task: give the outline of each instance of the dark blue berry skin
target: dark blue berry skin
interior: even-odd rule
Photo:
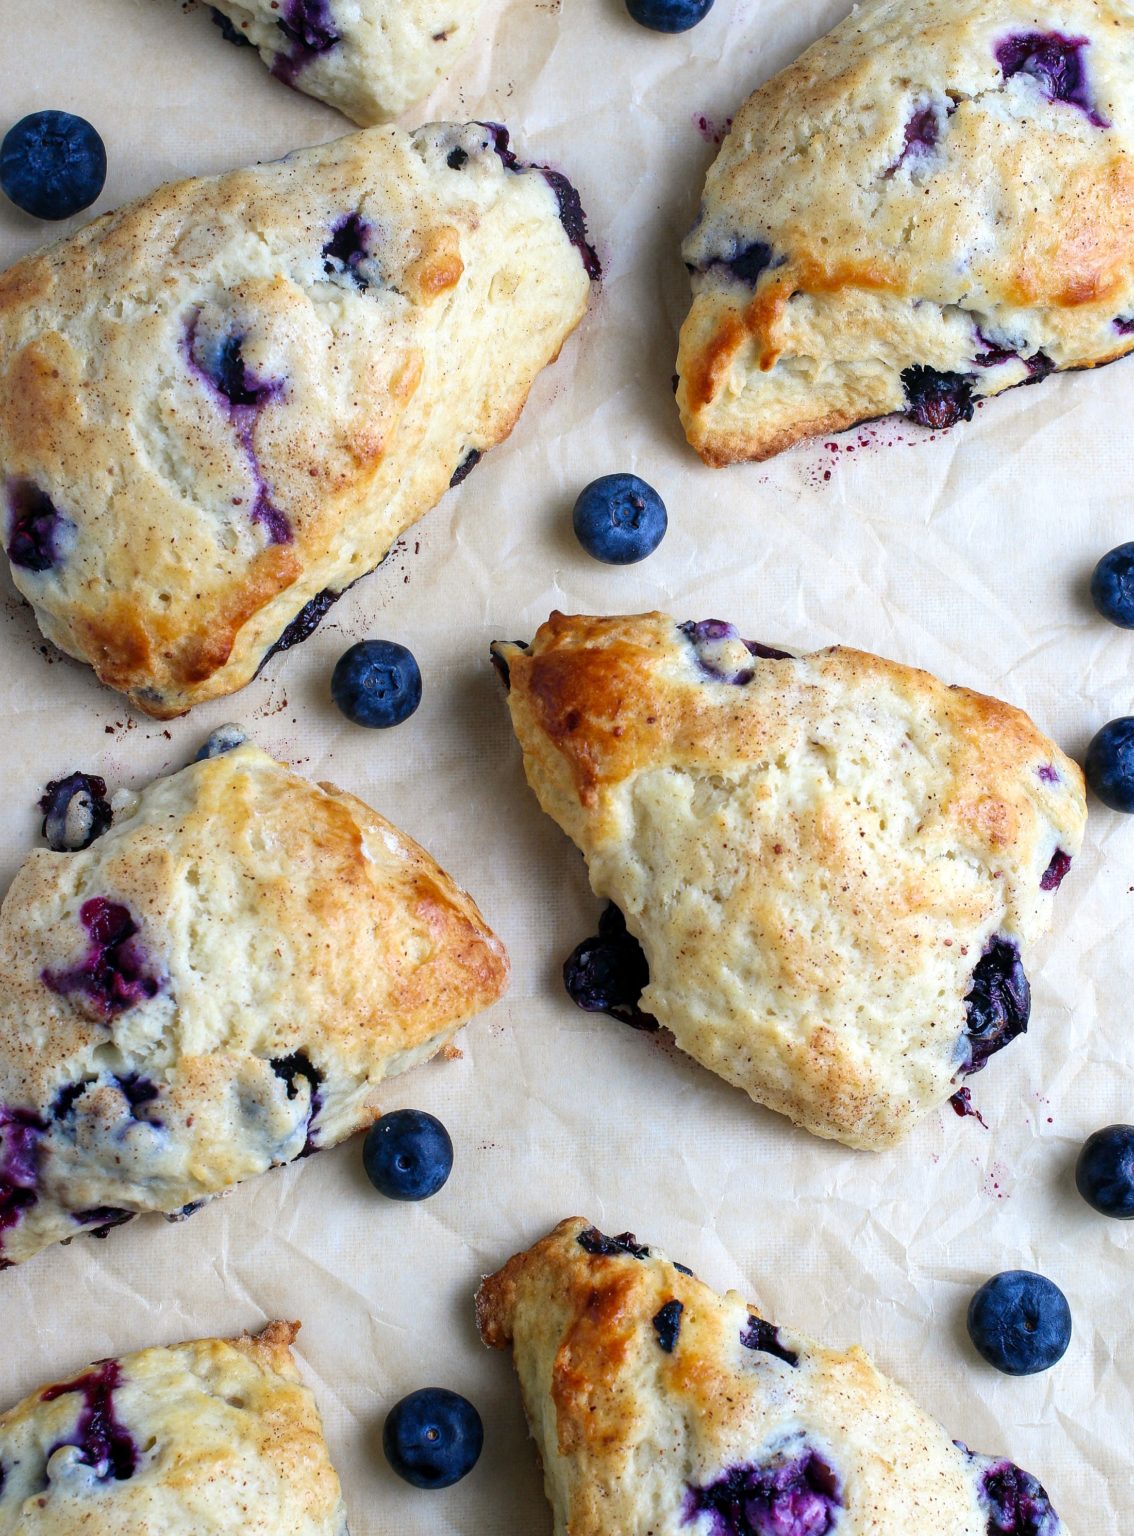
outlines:
[[[447,1181],[453,1165],[453,1146],[450,1136],[440,1121],[426,1112],[403,1108],[384,1115],[371,1127],[364,1141],[363,1158],[366,1174],[374,1187],[389,1198],[401,1201],[419,1201],[435,1195]]]
[[[98,198],[105,184],[107,164],[105,147],[99,133],[84,118],[58,111],[42,111],[22,118],[8,132],[0,146],[0,189],[13,203],[34,217],[50,220],[66,219],[86,208]]]
[[[573,527],[580,544],[593,558],[607,564],[624,565],[638,562],[654,552],[668,528],[665,505],[655,490],[636,476],[622,473],[604,476],[590,483],[579,495],[573,510]]]
[[[395,1473],[413,1486],[425,1489],[440,1489],[448,1487],[465,1477],[476,1464],[483,1446],[483,1423],[475,1407],[463,1396],[443,1388],[422,1388],[401,1399],[388,1413],[383,1430],[383,1447],[386,1458]]]
[[[1105,554],[1095,567],[1090,586],[1092,602],[1100,614],[1114,624],[1124,628],[1134,628],[1134,542],[1128,542],[1118,546]]]
[[[988,1363],[1008,1375],[1029,1375],[1049,1369],[1064,1355],[1071,1339],[1072,1321],[1066,1297],[1053,1282],[1033,1272],[1014,1270],[995,1275],[977,1290],[970,1303],[967,1320],[969,1334],[975,1348]]]
[[[1118,717],[1101,728],[1089,744],[1084,762],[1084,771],[1088,785],[1097,797],[1111,809],[1126,813],[1134,813],[1134,716]]]
[[[1103,1215],[1124,1220],[1134,1219],[1134,1125],[1116,1124],[1094,1132],[1083,1145],[1076,1165],[1076,1186],[1086,1202]]]
[[[689,30],[705,18],[712,6],[714,0],[626,0],[627,9],[632,19],[650,30],[666,33],[680,33]]]
[[[355,724],[370,728],[386,728],[399,724],[413,714],[421,701],[422,681],[418,664],[410,651],[395,642],[379,640],[369,640],[355,644],[341,656],[333,671],[331,685],[332,698],[344,715]]]

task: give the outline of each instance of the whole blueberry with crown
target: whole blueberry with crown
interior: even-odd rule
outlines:
[[[586,552],[603,563],[621,565],[635,563],[645,558],[658,547],[667,529],[667,513],[662,499],[650,485],[635,475],[619,473],[601,477],[587,485],[576,500],[573,511],[573,525],[576,536]]]
[[[389,1412],[383,1430],[383,1449],[392,1470],[413,1486],[425,1489],[439,1489],[451,1486],[469,1473],[479,1458],[483,1444],[483,1423],[475,1406],[461,1395],[444,1388],[423,1388],[403,1397]]]
[[[1046,1277],[1030,1271],[1014,1270],[995,1274],[976,1291],[968,1308],[967,1323],[971,1342],[985,1360],[1006,1375],[1028,1375],[1047,1370],[1061,1359],[1070,1344],[1072,1329],[1071,1312],[1062,1290]]]
[[[1113,1124],[1095,1132],[1086,1140],[1080,1152],[1076,1167],[1076,1186],[1082,1197],[1097,1211],[1109,1217],[1126,1220],[1134,1219],[1134,1124]]]
[[[422,680],[417,661],[408,649],[395,642],[383,640],[367,640],[352,646],[341,656],[334,669],[331,682],[331,696],[344,715],[354,723],[369,728],[388,728],[404,721],[416,710],[421,700]]]
[[[1113,548],[1099,560],[1092,575],[1090,592],[1093,604],[1100,614],[1114,624],[1124,628],[1134,628],[1134,542],[1127,542]]]
[[[1125,813],[1134,813],[1134,716],[1115,718],[1100,729],[1089,744],[1083,766],[1087,783],[1096,796],[1111,809]]]
[[[35,217],[48,220],[63,220],[87,208],[98,198],[106,181],[107,159],[103,139],[86,119],[63,111],[45,110],[25,116],[8,131],[0,145],[0,189],[16,206]]]
[[[451,1173],[454,1157],[452,1141],[444,1125],[435,1117],[421,1110],[401,1109],[382,1116],[368,1131],[363,1148],[364,1167],[368,1177],[377,1190],[392,1200],[417,1201],[432,1197],[441,1189]]]
[[[628,12],[631,18],[647,29],[670,34],[687,31],[701,22],[712,8],[713,0],[626,0]]]

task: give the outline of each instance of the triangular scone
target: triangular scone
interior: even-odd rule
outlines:
[[[276,1322],[255,1337],[200,1340],[99,1361],[65,1381],[42,1387],[0,1417],[0,1536],[252,1536],[347,1536],[346,1516],[315,1401],[299,1377],[290,1347],[299,1325]]]
[[[501,127],[471,124],[371,130],[252,169],[168,185],[0,275],[0,523],[15,579],[46,635],[153,716],[168,717],[247,684],[269,653],[308,634],[337,595],[380,562],[395,539],[511,430],[537,372],[554,358],[586,308],[594,262],[576,193],[559,174],[520,165]]]
[[[934,429],[971,417],[975,400],[1063,369],[1097,366],[1134,349],[1134,13],[1123,0],[866,0],[799,59],[756,91],[742,107],[709,173],[697,222],[682,248],[695,293],[680,339],[677,398],[689,442],[709,464],[764,459],[807,437],[901,410]]]
[[[608,619],[553,614],[530,646],[496,645],[528,777],[542,805],[583,851],[594,891],[616,904],[649,964],[639,1008],[670,1029],[683,1051],[813,1133],[864,1148],[882,1148],[957,1090],[957,1082],[1027,1026],[1028,985],[1019,956],[1048,926],[1052,894],[1081,844],[1086,813],[1081,771],[1017,709],[904,666],[840,646],[797,658],[745,640],[719,620],[681,625],[663,614]],[[608,931],[583,960],[578,996],[591,1007],[626,953],[626,939]]]
[[[970,1454],[856,1348],[840,1353],[768,1323],[734,1291],[722,1296],[627,1233],[612,1239],[575,1217],[483,1282],[476,1300],[481,1337],[493,1348],[511,1345],[559,1536],[897,1536],[1063,1536],[1065,1530],[1040,1483],[1010,1462]]]
[[[508,959],[474,904],[415,843],[358,800],[329,786],[315,786],[247,744],[153,783],[117,815],[112,828],[81,853],[32,852],[0,908],[0,1265],[22,1261],[52,1243],[153,1210],[172,1216],[256,1173],[340,1141],[372,1122],[375,1085],[435,1054],[464,1023],[499,997],[508,982]]]
[[[465,50],[473,36],[482,0],[210,0],[215,15],[229,23],[223,30],[230,41],[253,44],[276,78],[333,106],[364,127],[396,116],[428,93]]]

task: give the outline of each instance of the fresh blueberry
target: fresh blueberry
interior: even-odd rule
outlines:
[[[1088,746],[1084,766],[1087,783],[1098,798],[1111,809],[1126,813],[1134,812],[1134,716],[1113,719],[1098,731]]]
[[[1080,1194],[1094,1209],[1107,1216],[1125,1220],[1134,1219],[1134,1125],[1116,1124],[1094,1132],[1083,1145],[1076,1165],[1076,1184]]]
[[[376,1189],[391,1199],[402,1201],[419,1201],[435,1195],[447,1181],[453,1165],[453,1145],[447,1130],[437,1118],[420,1110],[402,1109],[384,1115],[372,1125],[364,1141],[363,1158],[366,1174]]]
[[[627,9],[632,19],[648,29],[665,33],[680,33],[689,30],[705,18],[712,6],[714,0],[626,0]]]
[[[439,1489],[451,1486],[469,1473],[479,1458],[483,1444],[483,1424],[477,1409],[463,1396],[443,1388],[423,1388],[404,1397],[390,1411],[383,1427],[383,1447],[386,1458],[395,1473],[413,1486],[426,1489]]]
[[[579,495],[573,510],[573,527],[580,544],[593,558],[607,564],[622,565],[638,562],[653,552],[664,537],[668,525],[665,505],[655,490],[637,476],[621,473],[604,476],[590,483]]]
[[[1072,1334],[1071,1313],[1064,1294],[1053,1282],[1038,1274],[1020,1269],[996,1274],[976,1291],[968,1307],[967,1326],[973,1345],[986,1361],[1007,1375],[1027,1375],[1043,1371],[1054,1365],[1066,1353]]]
[[[201,762],[227,753],[248,742],[247,733],[238,725],[230,723],[216,728],[208,737],[194,758],[194,762]]]
[[[68,218],[94,203],[104,187],[107,166],[105,146],[98,132],[83,118],[60,111],[43,111],[25,116],[10,129],[0,145],[0,189],[16,205],[36,218],[55,220]]]
[[[1124,628],[1134,628],[1134,541],[1117,546],[1102,557],[1096,566],[1090,583],[1090,592],[1093,603],[1100,614],[1114,624]]]
[[[385,728],[399,724],[413,714],[421,701],[422,681],[418,664],[410,651],[397,643],[381,640],[369,640],[355,644],[341,656],[334,669],[331,682],[331,697],[345,716],[356,724],[371,728]]]
[[[44,816],[41,831],[50,848],[55,852],[78,851],[86,848],[112,824],[113,811],[106,797],[106,783],[101,777],[75,772],[58,781],[50,781],[38,805]]]

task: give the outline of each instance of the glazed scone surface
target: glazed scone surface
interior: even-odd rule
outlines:
[[[858,1349],[835,1351],[767,1322],[734,1291],[722,1296],[628,1233],[612,1239],[577,1217],[565,1222],[482,1284],[476,1300],[480,1331],[487,1345],[512,1349],[527,1415],[540,1455],[557,1536],[893,1536],[1064,1536],[1065,1530],[1038,1481],[1008,1462],[970,1454]]]
[[[481,7],[480,0],[281,0],[215,0],[215,10],[229,20],[231,33],[253,45],[278,79],[334,106],[362,126],[373,125],[398,115],[433,88],[471,41]]]
[[[249,170],[171,184],[12,267],[0,280],[0,452],[5,540],[15,580],[46,636],[152,715],[168,717],[248,683],[271,650],[305,636],[340,592],[378,564],[396,538],[512,428],[538,371],[553,358],[586,309],[593,263],[576,194],[561,176],[520,165],[498,126],[442,124],[412,134],[380,127]]]
[[[1062,369],[1095,366],[1134,348],[1134,13],[1118,0],[867,0],[788,68],[759,88],[740,109],[707,180],[699,217],[683,248],[695,292],[680,342],[678,402],[689,441],[710,465],[769,457],[803,438],[904,409],[927,426],[942,427],[972,415],[974,400]]]
[[[314,1399],[300,1379],[290,1348],[297,1326],[273,1322],[258,1336],[230,1340],[204,1339],[100,1361],[63,1382],[43,1387],[0,1417],[0,1536],[275,1536],[347,1536],[346,1516]]]
[[[432,1056],[465,1022],[500,996],[508,980],[508,959],[473,903],[415,843],[354,797],[303,779],[246,744],[149,785],[90,848],[76,853],[32,852],[18,873],[0,910],[0,1264],[20,1262],[51,1243],[152,1210],[173,1216],[248,1177],[350,1136],[374,1119],[373,1089],[385,1078]]]
[[[1027,990],[1019,957],[1048,927],[1053,892],[1081,845],[1086,813],[1081,771],[1017,709],[901,665],[841,646],[797,658],[743,641],[732,626],[716,621],[681,626],[663,614],[607,619],[554,613],[529,646],[496,645],[528,779],[542,806],[584,852],[593,890],[615,904],[644,951],[650,976],[639,1003],[698,1061],[811,1132],[866,1149],[887,1146],[956,1091],[961,1075],[978,1067],[1027,1022]]]

